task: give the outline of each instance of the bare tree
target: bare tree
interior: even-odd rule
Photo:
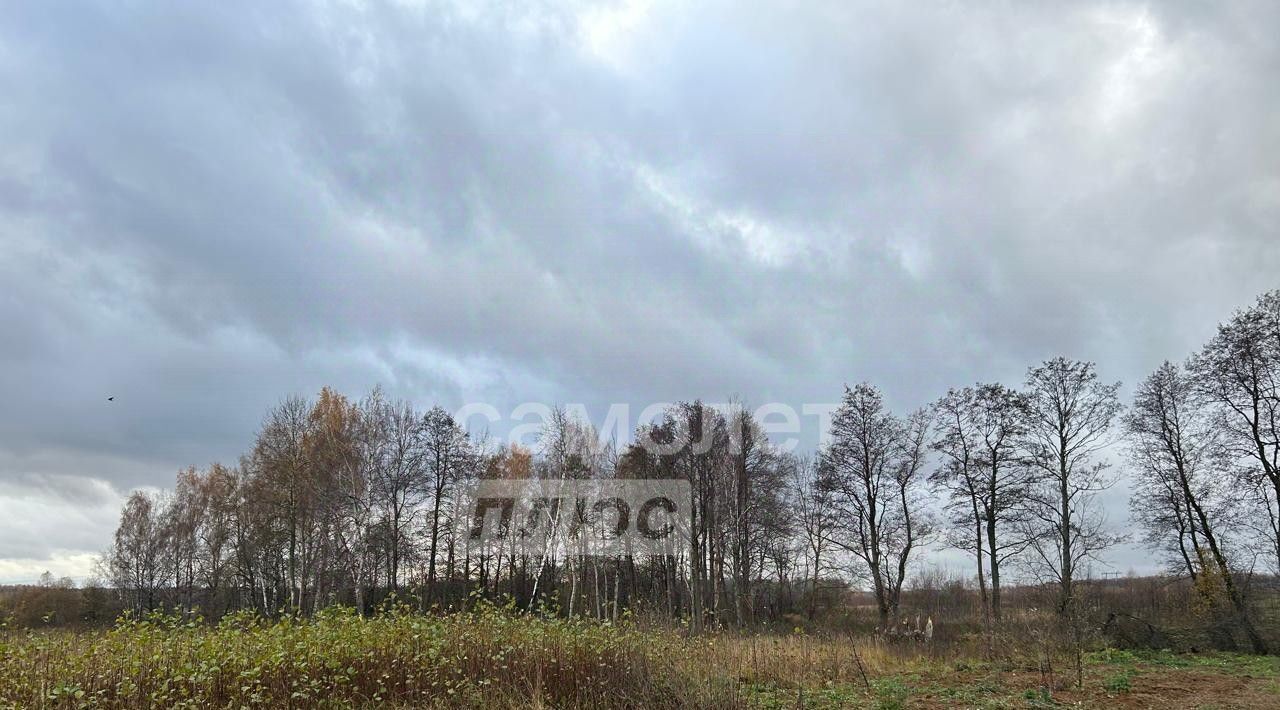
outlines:
[[[204,503],[199,493],[201,476],[195,467],[189,467],[178,474],[175,486],[161,519],[162,533],[167,545],[167,557],[171,567],[168,575],[175,592],[174,603],[186,614],[193,613],[195,606],[195,591],[197,575],[197,558],[199,554],[198,533],[204,514]]]
[[[1001,565],[1024,551],[1028,544],[1022,519],[1030,480],[1027,468],[1021,460],[1019,447],[1026,433],[1030,414],[1028,397],[999,384],[980,384],[975,387],[949,391],[935,406],[939,422],[933,447],[945,455],[944,464],[933,477],[946,485],[951,494],[951,509],[975,531],[975,537],[959,536],[960,545],[975,552],[979,565],[979,583],[983,604],[987,602],[981,559],[985,550],[991,587],[990,609],[995,622],[1001,621]]]
[[[936,524],[929,510],[928,481],[924,471],[933,416],[928,409],[923,408],[912,412],[902,421],[893,471],[894,492],[901,515],[901,526],[890,540],[890,550],[897,549],[896,560],[897,568],[890,582],[892,612],[896,615],[900,605],[901,593],[912,557],[924,544],[932,541],[936,532]]]
[[[252,502],[254,507],[265,507],[259,520],[263,528],[256,531],[263,541],[283,545],[283,563],[277,566],[272,550],[265,548],[258,551],[264,556],[262,574],[280,572],[288,591],[287,605],[294,610],[302,609],[308,587],[308,573],[315,555],[315,487],[310,477],[305,443],[310,405],[300,397],[290,397],[268,413],[247,463],[246,472],[254,482]],[[278,530],[280,535],[266,535]]]
[[[126,501],[114,539],[114,543],[107,557],[113,584],[127,596],[127,604],[137,614],[155,609],[160,601],[159,593],[169,581],[168,546],[162,521],[165,515],[165,503],[162,497],[136,490]]]
[[[1069,634],[1077,686],[1082,686],[1085,623],[1078,582],[1084,564],[1124,538],[1108,531],[1105,516],[1098,503],[1097,495],[1113,486],[1116,480],[1099,454],[1112,443],[1112,424],[1122,409],[1117,396],[1120,383],[1102,384],[1092,363],[1057,357],[1029,370],[1026,385],[1030,401],[1031,416],[1026,437],[1026,462],[1034,468],[1035,479],[1026,498],[1027,514],[1025,527],[1031,553],[1028,563],[1036,576],[1057,586],[1056,610],[1064,631]]]
[[[692,622],[690,631],[699,631],[707,617],[716,618],[719,612],[720,594],[724,580],[725,536],[722,527],[727,511],[724,505],[724,491],[728,488],[725,474],[729,435],[727,422],[720,413],[698,401],[676,405],[667,415],[670,425],[666,429],[671,435],[675,450],[669,457],[668,464],[678,476],[690,481],[692,521],[688,584]]]
[[[937,424],[937,435],[932,446],[944,456],[941,467],[933,474],[932,479],[946,488],[950,499],[947,506],[954,527],[948,536],[953,546],[973,552],[976,560],[976,577],[984,623],[989,623],[990,607],[986,575],[985,557],[987,552],[983,526],[983,515],[980,500],[983,487],[978,462],[977,432],[971,417],[975,407],[972,387],[959,390],[952,389],[934,405]]]
[[[446,522],[445,518],[455,486],[475,464],[475,453],[468,435],[442,407],[435,406],[423,416],[420,431],[423,467],[429,481],[430,511],[428,524],[427,583],[429,587],[435,584],[442,525]]]
[[[779,497],[780,491],[778,485],[773,485],[778,477],[778,457],[759,424],[749,410],[739,403],[734,405],[731,411],[730,452],[733,467],[732,496],[730,515],[733,527],[731,547],[735,617],[739,625],[753,624],[754,614],[751,584],[753,573],[753,560],[762,547],[757,532],[769,527],[778,528],[780,521],[776,515],[770,515]]]
[[[1223,496],[1212,463],[1215,433],[1207,417],[1193,400],[1192,382],[1176,366],[1167,361],[1139,385],[1132,407],[1123,420],[1130,435],[1129,456],[1136,474],[1135,494],[1132,502],[1137,518],[1145,523],[1152,537],[1166,545],[1173,541],[1190,577],[1201,582],[1199,588],[1214,604],[1218,593],[1208,585],[1219,585],[1255,653],[1267,653],[1267,646],[1250,618],[1241,589],[1235,580],[1222,537],[1229,513],[1228,499]]]
[[[1260,297],[1253,306],[1236,312],[1228,322],[1220,325],[1216,334],[1191,361],[1189,366],[1199,394],[1214,410],[1225,453],[1236,465],[1234,473],[1242,488],[1254,492],[1255,508],[1252,512],[1275,572],[1280,575],[1280,291],[1272,291]]]
[[[809,619],[814,620],[819,588],[825,573],[834,572],[838,567],[831,558],[834,551],[834,537],[837,527],[837,511],[832,498],[834,493],[821,485],[818,462],[810,459],[795,459],[791,467],[791,477],[789,481],[791,504],[795,512],[802,544],[800,548],[808,576],[808,604],[805,610]]]
[[[1027,496],[1029,517],[1028,528],[1033,569],[1058,585],[1057,611],[1063,616],[1074,615],[1077,598],[1076,581],[1082,563],[1118,542],[1120,538],[1107,531],[1105,517],[1097,504],[1096,494],[1111,487],[1116,482],[1105,461],[1098,460],[1098,454],[1114,441],[1112,425],[1122,408],[1117,396],[1120,383],[1107,384],[1100,382],[1093,363],[1057,357],[1029,370],[1026,383],[1031,415],[1026,438],[1027,462],[1036,469],[1036,482]]]
[[[366,435],[369,439],[369,481],[372,503],[379,518],[383,562],[388,586],[393,592],[399,589],[404,559],[412,554],[412,535],[421,506],[432,490],[423,443],[423,420],[408,402],[387,402],[376,390],[361,406]]]
[[[841,533],[833,541],[865,564],[877,603],[882,628],[898,611],[901,589],[913,551],[932,530],[916,497],[920,488],[929,420],[925,412],[918,412],[903,422],[885,409],[879,390],[864,382],[851,389],[847,387],[843,400],[833,417],[830,442],[821,453],[823,488],[832,492],[837,506],[841,509]]]
[[[237,482],[236,473],[218,463],[213,463],[197,480],[197,493],[201,515],[197,526],[198,548],[198,574],[207,592],[206,604],[216,611],[225,611],[232,600],[224,598],[219,606],[219,596],[229,596],[224,588],[230,580],[228,570],[234,561],[232,555]]]

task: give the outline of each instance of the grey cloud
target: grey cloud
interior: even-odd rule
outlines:
[[[432,2],[392,6],[226,3],[193,7],[23,4],[0,19],[0,324],[1,483],[33,472],[14,461],[44,456],[40,476],[92,476],[117,490],[167,483],[178,466],[233,459],[248,443],[264,410],[282,396],[331,384],[355,393],[381,382],[395,395],[426,401],[579,401],[602,413],[607,403],[741,395],[749,401],[831,401],[844,381],[877,380],[897,407],[919,406],[951,386],[986,378],[1018,383],[1027,364],[1058,353],[1098,360],[1106,377],[1133,382],[1162,359],[1183,357],[1233,308],[1273,285],[1280,261],[1280,134],[1275,127],[1280,50],[1267,34],[1279,11],[1269,3],[928,8],[874,3],[791,6],[653,3],[632,22],[619,5],[556,8]]]
[[[99,479],[73,475],[24,473],[8,474],[0,482],[0,561],[10,562],[17,560],[53,561],[68,554],[102,551],[111,543],[109,533],[104,538],[103,529],[109,531],[117,518],[123,499],[108,483]],[[13,572],[0,564],[0,584]],[[7,473],[13,462],[4,456]]]

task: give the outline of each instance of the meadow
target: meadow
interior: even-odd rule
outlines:
[[[250,614],[233,614],[214,624],[162,615],[123,620],[106,630],[5,630],[0,637],[0,708],[338,708],[409,707],[664,708],[1151,707],[1280,707],[1280,658],[1214,653],[1129,652],[1102,647],[1086,654],[1083,683],[1077,688],[1069,660],[1033,638],[1003,640],[993,652],[972,638],[936,643],[811,635],[802,631],[749,635],[728,632],[691,635],[679,628],[651,628],[629,620],[619,623],[534,617],[490,604],[465,612],[429,615],[396,608],[367,618],[337,607],[312,618],[263,619]]]

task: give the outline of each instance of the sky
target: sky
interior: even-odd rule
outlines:
[[[1268,2],[1068,3],[729,2],[497,3],[481,2],[11,3],[0,16],[0,515],[0,583],[33,581],[45,570],[82,579],[110,540],[123,498],[132,488],[169,486],[180,467],[238,460],[271,405],[328,385],[357,396],[375,386],[423,406],[487,403],[505,415],[520,403],[581,404],[598,419],[610,405],[738,397],[750,404],[837,402],[844,384],[871,380],[901,412],[976,380],[1020,384],[1027,366],[1058,354],[1097,362],[1102,378],[1130,387],[1166,359],[1184,359],[1235,309],[1280,284],[1280,42],[1280,5]],[[1115,569],[1151,570],[1151,555],[1131,544],[1110,553]],[[1104,499],[1114,526],[1128,524],[1124,481]]]

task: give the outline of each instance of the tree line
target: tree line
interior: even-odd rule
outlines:
[[[337,602],[368,610],[390,595],[423,606],[464,604],[477,597],[504,598],[523,608],[614,618],[625,612],[686,619],[694,629],[710,624],[747,626],[793,614],[814,615],[821,587],[843,581],[870,591],[881,628],[902,615],[903,587],[929,551],[942,543],[969,553],[984,622],[999,625],[1010,573],[1044,584],[1060,617],[1080,614],[1080,585],[1102,553],[1125,538],[1103,515],[1100,498],[1126,469],[1132,478],[1131,520],[1173,573],[1190,578],[1203,601],[1227,616],[1256,652],[1269,648],[1250,612],[1250,581],[1256,572],[1280,573],[1280,296],[1280,290],[1233,314],[1201,349],[1182,363],[1166,362],[1137,385],[1128,408],[1120,402],[1120,383],[1105,381],[1093,363],[1057,357],[1031,367],[1018,387],[988,382],[950,390],[934,403],[903,415],[889,410],[879,389],[868,382],[846,387],[824,443],[812,456],[779,449],[747,406],[712,407],[697,401],[672,404],[656,421],[640,426],[628,444],[604,441],[587,421],[554,409],[533,447],[494,444],[465,430],[445,409],[389,400],[378,388],[357,402],[326,387],[314,400],[290,397],[268,412],[250,450],[236,465],[182,470],[172,491],[132,493],[102,567],[114,590],[138,613],[164,606],[212,615],[249,607],[265,614],[308,613]],[[476,550],[458,538],[459,492],[470,480],[485,479],[683,479],[691,484],[692,529],[690,549],[663,555],[537,559],[499,544]],[[1112,466],[1111,452],[1123,452],[1122,466]]]

